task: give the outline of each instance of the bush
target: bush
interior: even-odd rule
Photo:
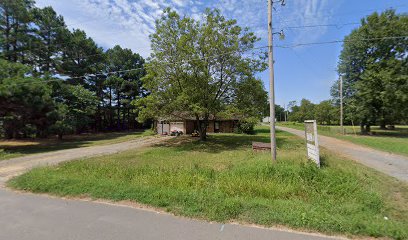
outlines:
[[[259,121],[255,118],[250,118],[241,120],[240,121],[238,125],[238,132],[241,133],[249,134],[253,134],[255,133],[254,128]]]

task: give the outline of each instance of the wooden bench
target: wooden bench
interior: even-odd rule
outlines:
[[[255,151],[264,151],[269,150],[271,149],[271,145],[270,143],[256,142],[252,142],[252,149]]]

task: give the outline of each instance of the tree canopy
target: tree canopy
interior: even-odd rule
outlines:
[[[83,31],[79,29],[68,30],[63,17],[54,11],[53,7],[37,8],[32,0],[14,0],[12,1],[0,1],[0,135],[8,138],[17,137],[45,137],[50,134],[57,134],[61,138],[65,134],[89,131],[124,130],[142,127],[136,120],[138,113],[131,102],[147,93],[142,86],[141,79],[144,75],[144,59],[138,54],[118,46],[105,50],[101,47]]]
[[[367,17],[362,19],[360,27],[352,31],[350,35],[346,36],[338,67],[338,71],[343,77],[343,81],[345,113],[347,120],[353,120],[360,123],[363,131],[370,131],[370,125],[378,124],[384,128],[386,124],[391,124],[402,123],[408,119],[408,62],[407,58],[408,46],[408,15],[404,14],[396,14],[394,10],[388,10],[380,14],[374,13]],[[338,101],[338,82],[336,82],[332,88],[332,96]]]
[[[262,116],[263,107],[250,109],[249,104],[266,101],[266,93],[261,82],[254,77],[255,72],[264,69],[265,65],[260,58],[251,57],[245,53],[254,49],[254,44],[259,40],[253,33],[239,27],[235,20],[230,20],[221,15],[219,10],[207,10],[201,20],[195,20],[189,17],[181,17],[174,11],[166,9],[162,18],[156,21],[156,32],[151,35],[152,49],[150,60],[146,67],[147,74],[143,79],[144,85],[151,94],[137,104],[144,106],[141,110],[141,116],[145,118],[170,116],[180,113],[187,113],[195,118],[198,123],[201,138],[206,139],[206,128],[209,117],[221,114],[234,107],[240,111],[235,112],[245,118]]]

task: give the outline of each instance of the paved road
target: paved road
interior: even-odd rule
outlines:
[[[294,240],[319,240],[334,239],[325,236],[243,226],[234,224],[209,223],[202,221],[186,219],[152,211],[108,204],[74,200],[65,200],[39,195],[16,193],[9,190],[0,189],[0,239],[27,240],[79,240],[83,239],[92,240],[123,240],[127,239],[138,240],[211,240],[221,239],[230,240],[261,240],[265,239]]]
[[[82,158],[96,156],[112,154],[122,151],[144,147],[167,140],[169,137],[142,137],[131,141],[107,145],[94,146],[71,149],[55,151],[46,153],[25,156],[2,161],[0,161],[0,187],[6,181],[12,177],[18,175],[35,167],[58,164],[58,163]]]
[[[303,239],[316,240],[334,239],[334,238],[316,234],[311,234],[230,224],[211,223],[183,218],[148,210],[104,203],[76,200],[59,199],[46,196],[15,192],[2,188],[1,183],[13,176],[20,174],[34,167],[58,163],[75,159],[99,155],[112,154],[124,150],[140,148],[166,140],[166,138],[141,138],[133,141],[109,145],[89,147],[57,151],[12,159],[0,163],[0,239],[27,240],[39,239],[44,240],[74,240],[78,239],[97,240],[120,240],[124,239],[141,240],[194,240],[206,239],[245,240],[249,239],[256,240],[270,239],[291,240]]]
[[[346,156],[367,166],[375,169],[388,175],[396,178],[402,181],[408,182],[408,157],[403,156],[389,153],[365,147],[358,145],[345,141],[330,137],[319,135],[319,144],[325,148],[341,155]],[[279,126],[275,127],[280,130],[286,131],[299,136],[303,138],[306,137],[304,131]]]

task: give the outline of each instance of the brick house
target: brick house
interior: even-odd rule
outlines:
[[[154,125],[156,130],[158,134],[168,134],[172,131],[181,131],[185,134],[190,134],[197,130],[198,132],[198,125],[197,120],[189,117],[184,118],[178,117],[172,117],[170,118],[155,120]],[[210,116],[208,123],[207,129],[207,133],[231,133],[235,131],[238,126],[239,118],[217,118],[213,116]],[[202,121],[199,122],[203,125]]]

